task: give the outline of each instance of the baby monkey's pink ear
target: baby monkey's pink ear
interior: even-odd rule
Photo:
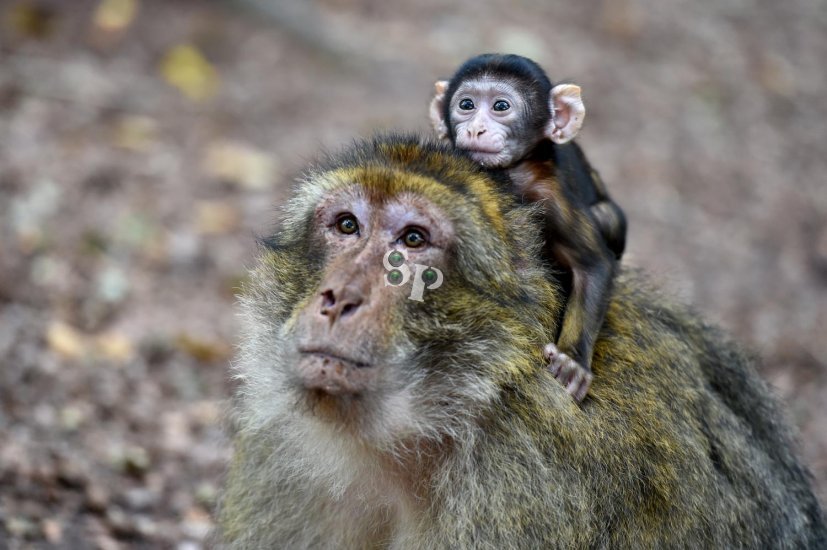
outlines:
[[[581,87],[571,84],[561,84],[554,87],[550,93],[550,108],[552,115],[545,131],[545,136],[556,144],[564,144],[576,137],[582,125],[585,115],[585,108],[581,98]]]
[[[444,108],[445,94],[447,90],[449,82],[444,80],[435,82],[435,94],[430,104],[430,119],[433,127],[440,139],[446,139],[448,136],[448,131],[447,122],[444,117]]]

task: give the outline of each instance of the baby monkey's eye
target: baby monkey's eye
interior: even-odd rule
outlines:
[[[351,214],[344,214],[338,218],[336,222],[336,226],[339,231],[344,234],[353,234],[359,231],[359,227],[358,223],[355,217]]]
[[[404,234],[403,239],[405,245],[411,248],[417,248],[425,244],[427,240],[421,231],[414,229],[410,229]]]
[[[499,100],[494,103],[493,108],[494,111],[505,111],[509,109],[510,105],[507,101],[503,100]]]
[[[459,108],[463,110],[473,110],[475,106],[474,107],[474,102],[470,99],[467,98],[462,100],[459,103]]]

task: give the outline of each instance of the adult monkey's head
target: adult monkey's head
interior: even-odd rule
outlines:
[[[287,216],[279,233],[267,242],[243,301],[249,326],[239,366],[240,377],[254,382],[244,393],[242,406],[256,426],[297,410],[313,410],[304,420],[344,429],[379,447],[393,447],[423,435],[437,437],[458,430],[457,424],[487,402],[512,378],[538,374],[544,369],[540,351],[543,335],[552,330],[558,297],[540,267],[530,209],[516,208],[510,195],[500,192],[503,183],[445,145],[421,142],[415,138],[386,138],[361,144],[310,173],[294,199],[284,208]],[[410,279],[395,287],[387,265],[393,249],[405,254]],[[421,300],[411,299],[414,286],[428,275],[426,267],[443,275],[439,289],[425,290]],[[434,396],[453,396],[435,401]]]
[[[486,167],[508,167],[524,158],[541,140],[548,139],[557,144],[566,143],[576,136],[583,122],[585,111],[578,86],[567,84],[553,86],[544,71],[532,60],[512,54],[483,54],[466,61],[449,80],[435,82],[435,94],[430,107],[431,121],[439,136],[449,140],[458,148],[468,152],[475,161]]]

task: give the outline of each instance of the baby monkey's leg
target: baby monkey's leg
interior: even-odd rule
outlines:
[[[605,243],[614,254],[616,260],[620,260],[625,249],[626,240],[627,224],[625,215],[618,205],[609,199],[593,204],[590,208],[590,212],[596,223]]]
[[[557,343],[545,345],[544,352],[551,372],[578,403],[587,395],[593,376],[590,368],[594,344],[604,320],[616,264],[613,254],[601,240],[595,226],[590,224],[578,224],[573,227],[580,230],[569,233],[578,241],[554,247],[555,256],[572,271],[572,289],[564,312],[560,334]]]
[[[589,368],[584,367],[565,354],[560,351],[555,344],[549,343],[544,348],[543,352],[550,371],[561,384],[566,387],[567,392],[578,402],[582,401],[588,392],[593,378],[593,375]]]

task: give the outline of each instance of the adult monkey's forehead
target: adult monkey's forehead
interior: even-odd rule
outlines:
[[[328,157],[323,163],[304,178],[293,204],[302,203],[318,203],[321,197],[335,191],[355,187],[363,189],[367,195],[381,201],[407,193],[413,193],[429,200],[447,212],[459,212],[463,215],[481,219],[503,239],[507,235],[505,213],[513,202],[499,189],[504,185],[497,175],[484,171],[469,159],[439,143],[412,137],[395,137],[387,138],[378,137],[366,143],[370,146],[353,148]]]

